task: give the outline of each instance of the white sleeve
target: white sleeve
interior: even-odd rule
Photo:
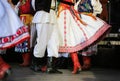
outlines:
[[[35,10],[35,0],[31,0],[31,4],[33,9]]]
[[[74,9],[77,10],[78,10],[78,6],[81,0],[78,0],[76,4],[75,2]]]
[[[18,14],[20,4],[20,0],[17,4],[16,6],[15,4],[15,12]]]
[[[102,5],[99,0],[91,0],[91,3],[93,7],[93,13],[94,15],[101,14],[101,13],[103,9],[102,10]]]

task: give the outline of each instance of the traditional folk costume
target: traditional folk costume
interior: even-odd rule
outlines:
[[[51,3],[53,3],[52,0],[32,0],[33,4],[32,2],[32,5],[36,12],[33,18],[33,19],[32,23],[35,24],[36,29],[37,33],[36,43],[33,51],[34,59],[33,57],[33,62],[31,68],[32,70],[37,71],[40,69],[42,70],[42,66],[41,68],[39,67],[42,63],[41,62],[42,59],[40,58],[44,57],[46,48],[47,48],[48,52],[48,57],[47,61],[48,59],[47,66],[47,72],[50,73],[62,73],[56,69],[54,63],[56,57],[58,57],[58,51],[55,51],[58,49],[52,45],[56,44],[53,42],[55,41],[54,38],[54,31],[56,31],[56,29],[54,29],[54,28],[56,24],[55,11],[54,12],[55,8],[55,4],[54,6],[51,6]],[[52,51],[52,48],[56,48],[54,49]]]
[[[28,30],[23,24],[20,20],[19,18],[10,5],[7,1],[8,0],[2,0],[0,1],[1,7],[0,5],[1,10],[0,19],[0,33],[1,31],[0,38],[0,49],[4,49],[12,47],[19,43],[20,43],[29,38],[29,35]]]
[[[19,13],[21,21],[25,24],[23,25],[26,25],[29,30],[29,34],[30,32],[32,19],[33,15],[32,16],[33,13],[31,7],[31,0],[20,0],[17,4],[15,8],[18,8],[16,9],[15,10],[19,9],[18,10],[18,15]],[[15,52],[18,52],[22,54],[23,59],[23,63],[19,65],[24,66],[28,66],[30,63],[30,40],[25,40],[24,42],[15,46]]]
[[[102,5],[99,0],[79,0],[77,4],[76,4],[78,12],[81,13],[89,15],[91,15],[92,18],[92,16],[95,17],[100,14],[101,14],[101,13],[103,9],[102,10]],[[83,49],[81,53],[83,57],[83,63],[82,70],[89,70],[91,66],[91,55],[98,53],[97,52],[97,44],[92,46],[91,46],[86,49]],[[93,23],[92,22],[98,21],[100,20],[95,20],[91,22],[90,20],[91,24]],[[96,26],[95,24],[92,25]],[[82,17],[81,18],[82,20]]]
[[[78,13],[77,9],[76,11],[74,7],[74,2],[71,0],[59,0],[60,2],[60,3],[58,7],[58,29],[60,32],[59,37],[60,43],[59,52],[69,52],[71,56],[74,63],[74,69],[72,73],[76,73],[79,68],[81,68],[80,64],[77,62],[76,62],[78,58],[76,52],[82,50],[87,47],[100,41],[101,38],[109,31],[110,27],[110,25],[109,25],[105,22],[99,18],[92,15],[93,14],[82,13]]]
[[[15,46],[15,45],[20,43],[29,38],[30,37],[28,31],[28,30],[23,24],[20,20],[19,18],[11,6],[8,2],[7,0],[0,0],[0,49],[5,49]],[[11,72],[10,70],[11,66],[5,62],[4,61],[0,55],[0,79],[6,78],[4,77],[9,74]]]

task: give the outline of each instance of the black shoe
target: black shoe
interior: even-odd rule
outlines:
[[[56,69],[48,68],[47,71],[47,73],[54,74],[62,74],[62,72]]]
[[[41,66],[33,65],[32,66],[31,64],[30,69],[36,72],[40,72],[41,70]]]

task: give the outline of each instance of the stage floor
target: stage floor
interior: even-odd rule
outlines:
[[[58,69],[64,73],[62,74],[49,74],[45,73],[37,72],[32,71],[29,67],[21,67],[17,64],[16,63],[14,64],[15,63],[9,65],[13,66],[12,67],[12,74],[8,77],[6,81],[120,81],[120,70],[116,69],[99,68],[91,68],[91,70],[87,71],[83,71],[78,74],[72,74],[70,70],[68,69]]]

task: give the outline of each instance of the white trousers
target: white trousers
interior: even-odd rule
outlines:
[[[48,55],[48,57],[54,57],[58,58],[59,57],[58,53],[59,47],[59,43],[58,30],[56,25],[54,25],[56,24],[52,25],[53,29],[53,31],[51,35],[51,37],[48,43],[47,49]]]
[[[57,37],[58,37],[56,33],[56,30],[54,24],[44,23],[45,24],[41,23],[43,24],[39,23],[39,25],[37,22],[36,26],[37,34],[37,39],[36,37],[37,44],[35,45],[33,53],[35,57],[41,57],[39,58],[44,57],[46,48],[47,48],[48,53],[48,57],[58,57],[58,42]]]

